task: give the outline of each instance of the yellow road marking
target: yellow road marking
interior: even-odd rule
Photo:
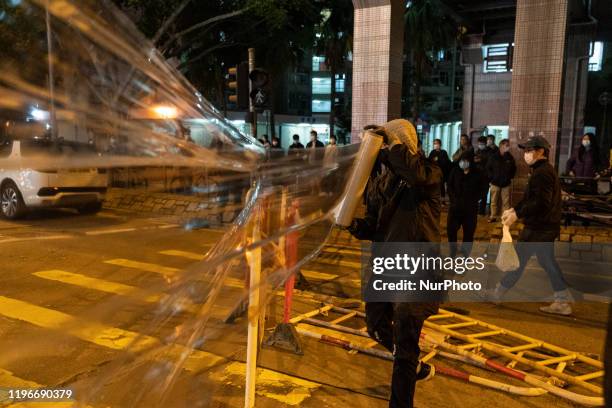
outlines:
[[[163,250],[165,251],[161,251],[158,253],[165,255],[181,257],[193,260],[195,260],[199,261],[204,259],[206,255],[187,251],[177,250]]]
[[[324,258],[321,257],[314,259],[313,262],[332,265],[344,267],[354,268],[361,269],[361,263],[359,262],[349,261],[336,259]]]
[[[3,389],[0,392],[0,405],[11,401],[8,394],[7,389],[31,389],[52,388],[54,387],[47,387],[32,381],[27,380],[14,376],[12,372],[0,368],[0,385]],[[75,408],[79,405],[74,401],[44,401],[35,402],[30,401],[26,402],[20,402],[11,404],[6,408],[33,408],[38,407],[45,408],[49,408],[51,403],[53,404],[53,408]],[[88,404],[86,408],[91,408]]]
[[[133,351],[144,350],[150,347],[164,347],[167,352],[162,353],[166,360],[172,361],[178,358],[184,353],[189,353],[184,365],[185,370],[196,372],[211,368],[222,363],[228,363],[224,371],[226,376],[244,376],[246,372],[246,365],[241,362],[233,362],[224,357],[212,353],[194,349],[189,349],[180,345],[169,345],[165,346],[156,338],[82,319],[57,311],[0,295],[0,314],[6,317],[26,322],[41,327],[54,330],[64,330],[69,334],[83,340],[97,345],[115,350],[124,350],[129,347]],[[311,391],[321,386],[321,384],[309,381],[267,369],[258,369],[257,390],[258,394],[281,401],[290,405],[298,405],[311,395]],[[213,373],[213,379],[220,380],[226,378]],[[270,391],[275,389],[281,389],[280,393]],[[236,385],[243,386],[244,380]]]
[[[122,350],[129,349],[136,352],[151,348],[165,348],[165,353],[159,354],[165,356],[167,360],[173,361],[184,353],[189,353],[184,365],[185,370],[196,372],[213,366],[224,360],[224,358],[205,351],[189,349],[183,346],[174,344],[165,346],[156,338],[135,332],[108,326],[99,323],[77,318],[62,312],[38,306],[8,297],[0,296],[0,315],[14,319],[24,321],[37,326],[54,330],[62,330],[73,336],[85,341],[114,350]]]
[[[321,272],[313,270],[311,270],[301,269],[300,271],[304,277],[311,279],[322,280],[333,280],[339,277],[338,276],[338,275]]]
[[[256,394],[267,397],[288,405],[295,405],[299,406],[304,400],[311,396],[311,392],[319,388],[322,384],[298,378],[278,372],[266,369],[258,368],[257,373]],[[212,376],[214,380],[235,385],[239,387],[244,386],[245,376],[245,364],[240,362],[233,362],[225,367],[223,373],[216,373]]]
[[[357,249],[342,249],[342,247],[338,247],[335,246],[331,247],[325,247],[323,248],[323,252],[331,254],[338,254],[355,255],[360,256],[362,255],[362,251]]]
[[[11,372],[7,370],[0,368],[0,386],[4,388],[36,388],[41,386],[35,382],[23,379],[17,377]]]
[[[56,281],[81,287],[119,295],[127,296],[136,300],[148,303],[156,303],[166,301],[169,296],[164,293],[154,293],[132,286],[90,277],[61,270],[48,270],[32,273],[36,276],[45,279]],[[180,305],[180,309],[196,314],[200,306],[187,299],[177,300],[175,304]],[[244,282],[231,278],[227,278],[225,284],[226,286],[244,288]],[[223,313],[229,312],[229,308],[214,304],[213,308]]]
[[[161,300],[166,295],[158,294],[148,294],[144,291],[136,287],[119,283],[103,280],[61,270],[46,270],[32,273],[34,275],[44,279],[57,281],[77,286],[100,291],[110,293],[128,296],[140,300],[150,303],[155,303]]]
[[[171,267],[162,266],[157,264],[149,263],[134,261],[126,259],[119,258],[119,259],[106,260],[105,263],[124,267],[142,270],[144,271],[157,273],[165,275],[171,275],[175,274],[180,271],[180,269]]]
[[[171,256],[181,257],[194,260],[200,260],[204,259],[205,255],[192,252],[179,250],[165,250],[158,253]],[[336,279],[338,275],[321,272],[313,270],[306,270],[302,269],[301,272],[305,277],[318,280],[331,280]],[[244,283],[236,279],[232,278],[227,278],[225,283],[230,283],[229,287],[230,286],[240,287],[244,287]]]
[[[103,261],[106,263],[124,267],[132,268],[150,272],[159,273],[167,276],[175,274],[181,270],[177,268],[168,267],[156,264],[136,261],[125,259],[114,259],[112,260]],[[224,280],[224,286],[239,288],[244,288],[245,286],[244,281],[239,279],[229,277]]]

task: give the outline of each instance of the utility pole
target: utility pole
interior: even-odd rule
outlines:
[[[251,135],[255,138],[257,138],[257,115],[254,103],[253,98],[249,98],[249,113],[251,121]],[[248,60],[249,72],[253,72],[255,69],[255,52],[254,48],[248,48]],[[249,81],[249,95],[253,90],[253,81]]]
[[[53,56],[52,39],[51,24],[49,10],[49,1],[47,0],[45,14],[46,25],[48,60],[49,95],[50,103],[50,118],[52,139],[56,140],[58,135],[56,115],[55,102],[54,73]]]

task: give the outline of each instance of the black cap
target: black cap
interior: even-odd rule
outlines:
[[[519,144],[518,146],[523,149],[530,148],[539,148],[550,149],[550,145],[548,141],[542,136],[532,136],[528,138],[526,142]]]

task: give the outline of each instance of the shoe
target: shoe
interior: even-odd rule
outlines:
[[[417,375],[416,377],[417,381],[426,381],[434,377],[435,373],[435,367],[432,365],[423,362],[419,362],[419,364],[417,368]]]
[[[551,314],[555,314],[564,316],[568,316],[572,314],[572,308],[570,303],[564,302],[560,302],[556,301],[551,304],[547,306],[543,306],[539,308],[540,311],[546,313]]]
[[[504,295],[508,290],[508,289],[504,287],[500,284],[498,283],[495,288],[487,289],[486,294],[486,301],[494,304],[497,305],[501,304],[501,300]]]
[[[494,218],[489,218],[488,221],[488,223],[494,223],[498,220],[497,219],[493,217]]]

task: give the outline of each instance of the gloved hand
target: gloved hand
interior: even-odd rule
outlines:
[[[570,171],[569,174],[569,176],[574,177],[575,177],[575,173],[572,171]]]
[[[518,220],[518,217],[514,209],[515,208],[511,208],[507,210],[502,214],[502,224],[507,226],[509,227]]]

